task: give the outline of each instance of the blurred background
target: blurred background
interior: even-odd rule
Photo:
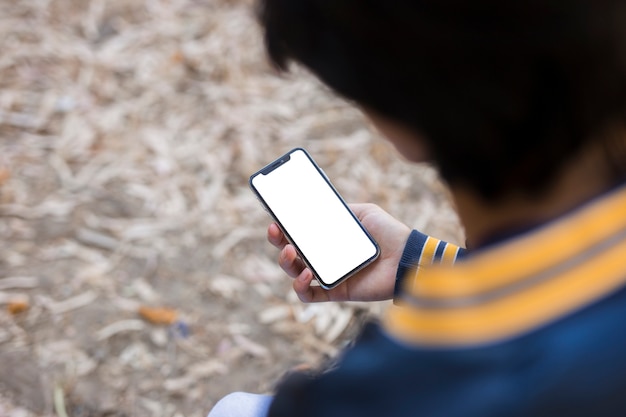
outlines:
[[[374,202],[414,228],[456,243],[463,243],[463,233],[444,188],[429,165],[407,165],[367,124],[359,112],[329,92],[301,68],[280,76],[267,64],[251,0],[0,0],[0,416],[204,416],[220,397],[234,390],[269,392],[288,368],[317,365],[334,356],[354,335],[363,320],[381,315],[386,303],[302,305],[292,293],[290,280],[275,263],[277,252],[264,238],[269,219],[247,187],[248,175],[295,146],[306,147],[349,202]]]

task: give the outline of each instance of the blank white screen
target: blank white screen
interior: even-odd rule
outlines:
[[[291,237],[292,241],[306,258],[323,284],[331,285],[376,255],[376,247],[337,196],[303,151],[297,150],[292,153],[289,161],[265,175],[259,174],[252,179],[253,184],[267,205]]]

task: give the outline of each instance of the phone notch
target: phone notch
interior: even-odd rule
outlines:
[[[279,167],[290,161],[291,157],[291,154],[287,154],[282,157],[271,163],[267,166],[259,171],[262,175],[266,175],[270,173]]]

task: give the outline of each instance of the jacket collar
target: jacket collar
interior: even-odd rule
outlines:
[[[515,238],[485,249],[450,267],[438,267],[422,270],[419,279],[413,281],[413,288],[405,288],[398,304],[404,308],[390,310],[386,320],[388,329],[398,337],[427,344],[444,345],[480,344],[512,337],[547,324],[596,301],[626,284],[626,185],[588,203],[558,219]]]

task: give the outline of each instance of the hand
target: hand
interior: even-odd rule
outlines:
[[[406,242],[410,233],[411,229],[374,204],[350,204],[351,209],[380,246],[381,253],[378,259],[336,287],[330,290],[326,290],[316,285],[311,285],[313,274],[305,265],[298,255],[294,247],[287,240],[275,222],[269,225],[267,234],[269,242],[281,250],[278,259],[279,266],[290,276],[294,278],[293,287],[300,300],[307,303],[329,301],[378,301],[392,298],[395,284],[395,275]]]

